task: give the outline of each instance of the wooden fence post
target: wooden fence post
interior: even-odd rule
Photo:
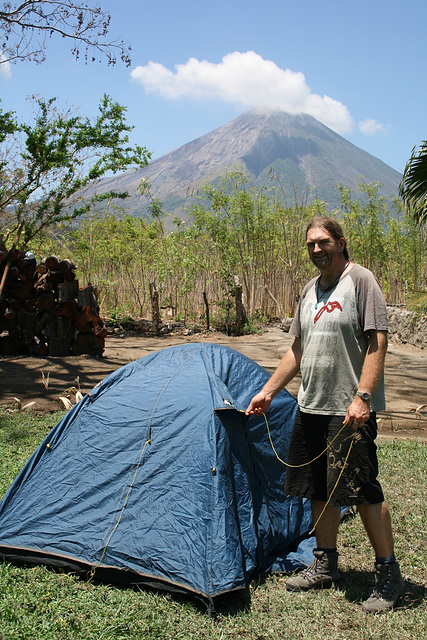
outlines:
[[[150,293],[152,316],[152,325],[153,331],[157,336],[159,332],[160,319],[159,300],[159,295],[155,283],[150,283]]]
[[[240,336],[242,327],[244,322],[244,315],[242,299],[242,285],[237,283],[236,288],[235,298],[236,314],[236,336]]]
[[[206,293],[204,290],[203,294],[203,298],[205,306],[206,314],[206,328],[208,332],[210,329],[210,323],[209,306]]]

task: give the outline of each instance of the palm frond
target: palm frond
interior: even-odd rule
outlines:
[[[399,193],[408,209],[411,211],[415,219],[420,224],[427,222],[427,141],[423,141],[419,148],[415,147],[413,148],[410,159],[406,165],[402,179],[399,186]]]

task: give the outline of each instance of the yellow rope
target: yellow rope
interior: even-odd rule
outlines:
[[[292,468],[300,468],[311,464],[322,456],[330,447],[335,440],[341,433],[347,425],[349,423],[344,422],[342,427],[339,431],[323,451],[309,462],[296,465],[292,465],[282,460],[279,456],[275,448],[272,440],[267,418],[265,413],[263,414],[267,429],[268,435],[272,449],[280,462],[286,466]],[[309,532],[309,536],[314,533],[315,529],[329,504],[342,476],[348,460],[354,441],[355,431],[354,431],[346,457],[339,475],[326,503],[325,504],[320,514],[312,528]]]
[[[309,535],[312,535],[314,533],[315,529],[324,513],[327,507],[340,480],[343,473],[349,457],[354,441],[354,437],[353,437],[350,444],[345,460],[339,475],[326,503],[325,504],[320,514],[312,528],[309,532]]]
[[[343,426],[323,451],[314,458],[308,462],[297,465],[293,465],[288,463],[284,461],[279,457],[272,441],[271,435],[266,414],[263,414],[265,421],[270,442],[272,449],[275,453],[276,457],[281,463],[290,468],[300,468],[311,464],[318,459],[325,453],[326,453],[329,448],[335,440],[341,433],[347,425],[347,422],[344,423]]]
[[[90,574],[90,579],[92,579],[94,575],[96,570],[100,565],[105,555],[106,551],[111,539],[119,524],[121,520],[129,498],[132,489],[134,485],[136,479],[137,473],[141,464],[142,459],[146,446],[152,442],[149,438],[145,443],[142,449],[135,471],[133,478],[128,490],[121,510],[118,519],[111,532],[108,538],[104,547],[100,558],[97,564],[91,569]]]
[[[290,468],[299,468],[310,465],[318,459],[325,453],[348,424],[347,422],[344,422],[342,427],[339,431],[334,437],[323,451],[314,458],[308,462],[297,465],[293,465],[286,462],[280,458],[274,446],[271,436],[271,434],[267,418],[265,413],[263,413],[264,418],[266,425],[269,439],[272,449],[276,456],[279,462],[286,466]],[[245,410],[239,410],[240,412],[245,413]]]

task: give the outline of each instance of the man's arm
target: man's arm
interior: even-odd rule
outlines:
[[[359,390],[368,393],[372,395],[382,374],[387,348],[387,331],[370,330],[368,349],[359,383]],[[369,419],[370,411],[370,402],[367,402],[358,396],[356,396],[347,411],[345,422],[353,426],[355,429]]]
[[[301,348],[301,342],[300,338],[295,338],[293,344],[283,358],[276,370],[260,392],[253,397],[246,411],[246,415],[265,413],[270,406],[272,400],[295,376],[299,372],[302,353]]]

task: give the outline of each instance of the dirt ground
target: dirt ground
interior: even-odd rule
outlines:
[[[151,337],[120,334],[107,337],[105,350],[102,357],[83,356],[58,358],[50,357],[41,358],[21,356],[11,357],[0,357],[0,406],[17,407],[16,398],[24,405],[33,400],[35,404],[31,410],[42,411],[55,411],[64,407],[59,399],[71,387],[79,387],[83,394],[89,391],[107,375],[121,366],[155,351],[186,342],[213,342],[230,347],[249,357],[272,373],[277,366],[280,359],[292,342],[292,337],[277,327],[269,327],[261,334],[239,337],[229,337],[219,333],[188,335],[170,335],[163,337]],[[386,438],[414,438],[427,443],[427,351],[412,346],[391,343],[386,358],[386,390],[387,410],[379,415],[379,436]],[[299,382],[296,378],[287,389],[296,396]]]

